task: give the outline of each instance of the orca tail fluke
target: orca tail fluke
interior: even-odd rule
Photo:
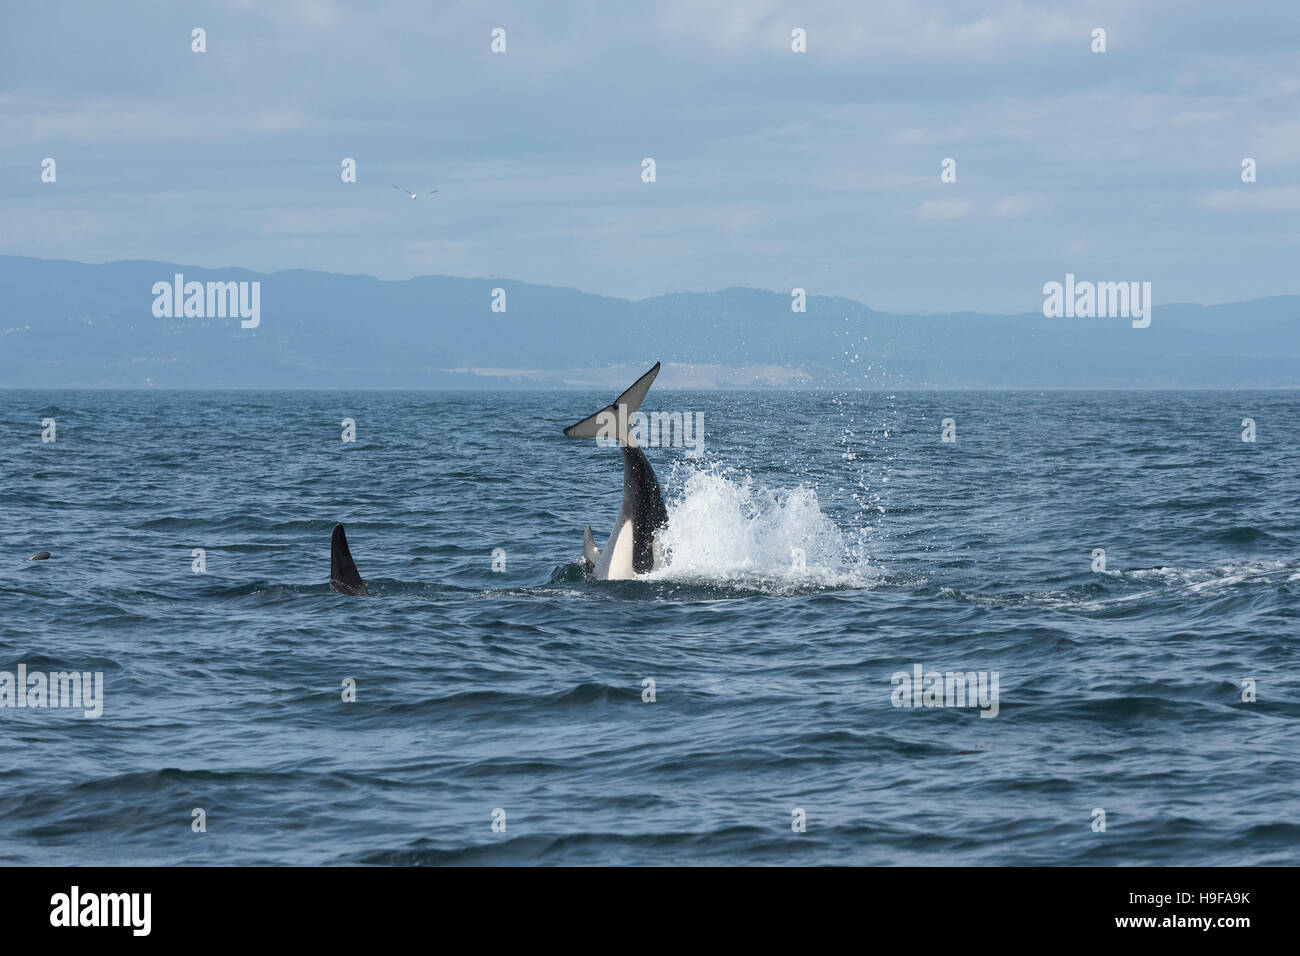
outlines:
[[[617,438],[620,444],[626,444],[628,438],[627,429],[628,423],[640,406],[661,368],[661,363],[657,363],[618,397],[614,402],[585,419],[564,429],[565,436],[575,438],[597,438],[603,434],[611,438]],[[620,405],[624,409],[620,415]]]
[[[331,560],[330,587],[333,592],[361,596],[370,596],[353,560],[342,524],[336,524],[333,530],[331,546]]]
[[[594,569],[599,560],[599,552],[595,544],[590,526],[588,525],[585,530],[584,535],[584,559],[588,572]]]

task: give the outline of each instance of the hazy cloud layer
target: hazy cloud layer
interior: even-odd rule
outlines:
[[[0,52],[0,253],[97,261],[146,258],[266,270],[308,268],[400,278],[427,273],[508,277],[629,297],[742,285],[853,297],[880,309],[1026,311],[1040,307],[1042,283],[1065,275],[1152,281],[1157,301],[1219,302],[1295,291],[1300,154],[1300,5],[1176,2],[863,4],[859,2],[471,3],[7,3]],[[440,194],[411,203],[390,187],[392,182]],[[358,160],[359,183],[339,182],[342,157]],[[42,157],[58,160],[58,183],[39,182]],[[507,53],[489,52],[491,28],[507,29]],[[191,28],[206,29],[208,53],[190,53]],[[1108,53],[1089,51],[1092,28],[1107,29]],[[658,182],[640,182],[642,157],[657,159]],[[790,52],[792,28],[807,30],[808,53]],[[1239,164],[1255,157],[1259,182],[1242,184]],[[944,157],[957,159],[957,183],[939,182]]]

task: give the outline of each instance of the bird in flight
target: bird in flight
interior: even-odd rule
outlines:
[[[397,189],[404,193],[409,193],[410,199],[417,199],[421,194],[409,190],[394,184],[393,188]],[[429,191],[428,195],[431,195],[439,191],[436,189]]]

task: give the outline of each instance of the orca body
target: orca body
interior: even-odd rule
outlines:
[[[636,444],[627,424],[639,408],[661,367],[657,363],[611,404],[588,418],[564,430],[565,436],[579,438],[608,438],[617,440],[623,457],[624,471],[623,500],[617,520],[603,553],[597,550],[589,525],[584,532],[584,559],[595,580],[625,580],[656,569],[660,563],[653,544],[656,533],[668,524],[668,517],[657,479],[643,451]]]
[[[353,560],[342,524],[336,524],[333,530],[331,546],[331,558],[330,587],[332,592],[358,596],[370,596]]]
[[[47,560],[52,557],[51,553],[47,551],[41,551],[24,560],[31,561]]]

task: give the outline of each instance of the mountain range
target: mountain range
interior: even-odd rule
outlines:
[[[806,312],[792,312],[792,294],[737,287],[709,293],[676,293],[635,301],[504,279],[425,276],[402,280],[298,270],[262,274],[239,268],[213,269],[155,261],[121,261],[98,264],[0,255],[0,387],[209,388],[384,388],[613,386],[626,383],[656,360],[666,363],[660,387],[993,388],[1300,388],[1300,296],[1288,295],[1220,305],[1161,304],[1157,287],[1151,325],[1138,329],[1125,318],[1045,318],[1039,288],[1025,290],[1036,311],[1010,315],[971,314],[907,315],[878,312],[855,300],[807,291]],[[260,321],[256,328],[241,328],[240,318],[156,317],[154,287],[180,273],[186,282],[260,282]]]

